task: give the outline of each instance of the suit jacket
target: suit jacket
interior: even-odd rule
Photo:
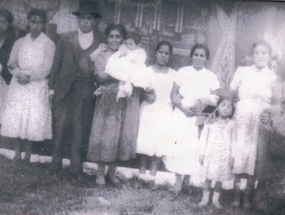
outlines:
[[[55,54],[53,65],[51,69],[49,81],[49,88],[55,90],[54,100],[54,104],[56,104],[62,100],[66,96],[70,89],[76,77],[77,72],[80,68],[79,61],[80,55],[83,51],[80,46],[78,38],[78,31],[75,31],[62,35],[58,44]],[[105,36],[98,32],[94,31],[94,38],[93,43],[88,49],[84,51],[88,53],[88,56],[97,48],[100,43],[105,42]],[[90,72],[94,73],[94,64],[89,56],[86,60],[88,61],[89,67]]]

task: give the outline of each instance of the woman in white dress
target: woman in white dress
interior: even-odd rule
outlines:
[[[177,74],[176,74],[172,92],[172,98],[174,109],[172,125],[174,138],[171,144],[170,148],[173,148],[169,152],[164,161],[167,169],[172,172],[176,173],[176,181],[174,187],[174,192],[179,192],[182,187],[182,176],[186,175],[185,179],[189,180],[191,175],[197,175],[200,168],[198,158],[198,126],[196,125],[197,115],[201,110],[201,108],[209,104],[216,105],[218,97],[211,93],[221,87],[215,74],[205,68],[205,64],[209,57],[209,51],[207,47],[198,43],[191,49],[190,56],[193,65],[184,67],[178,70]]]
[[[25,145],[25,150],[26,154],[24,159],[25,163],[30,161],[31,151],[31,141],[41,141],[52,138],[51,119],[51,111],[49,103],[48,87],[46,78],[49,74],[52,63],[55,50],[55,45],[43,32],[46,21],[46,15],[44,11],[39,9],[31,9],[28,14],[28,27],[31,32],[23,38],[16,41],[13,47],[8,64],[11,74],[13,75],[8,92],[4,111],[1,131],[1,135],[6,137],[13,138],[14,142],[15,156],[14,161],[21,161],[21,151],[22,145]]]
[[[151,159],[150,177],[151,181],[150,185],[155,185],[154,180],[162,156],[166,154],[164,150],[169,137],[168,134],[171,133],[171,121],[173,109],[170,96],[174,79],[175,71],[168,66],[169,60],[172,54],[173,47],[168,41],[162,41],[157,44],[155,51],[156,63],[152,66],[148,67],[147,69],[154,74],[154,88],[156,99],[154,103],[151,103],[144,101],[141,106],[141,113],[138,137],[137,146],[137,153],[142,155],[141,160],[139,178],[143,179],[149,158]]]
[[[269,107],[273,98],[272,95],[273,84],[277,78],[275,73],[267,67],[271,56],[271,46],[265,41],[259,41],[253,45],[252,50],[253,66],[239,67],[236,71],[230,86],[232,90],[238,93],[239,101],[236,106],[236,111],[235,115],[237,126],[237,140],[235,156],[235,162],[233,170],[235,174],[235,186],[236,190],[233,205],[237,207],[240,205],[240,190],[239,186],[240,182],[240,178],[247,178],[247,184],[244,197],[243,198],[243,206],[247,208],[251,207],[250,198],[255,185],[255,178],[254,178],[258,144],[259,127],[260,123],[259,117],[263,110]]]

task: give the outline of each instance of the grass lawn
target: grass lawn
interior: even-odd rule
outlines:
[[[70,176],[65,170],[56,175],[47,172],[48,164],[22,164],[14,165],[12,161],[0,155],[0,181],[1,185],[0,206],[0,214],[71,214],[75,215],[84,214],[100,214],[104,215],[111,214],[175,214],[179,215],[200,214],[231,214],[235,215],[252,214],[261,214],[254,211],[247,211],[243,209],[232,210],[229,206],[232,198],[232,191],[224,191],[221,196],[220,200],[224,208],[219,210],[210,205],[204,208],[198,208],[197,203],[201,200],[202,194],[202,189],[192,187],[188,192],[182,193],[177,195],[171,192],[167,186],[160,187],[155,191],[149,190],[147,184],[144,184],[141,189],[134,189],[133,184],[136,179],[126,180],[122,176],[118,176],[123,184],[123,189],[117,189],[107,182],[107,187],[103,190],[95,187],[95,176],[91,175],[86,175],[79,177]],[[269,208],[264,214],[285,214],[285,203],[284,199],[270,197],[268,200]]]

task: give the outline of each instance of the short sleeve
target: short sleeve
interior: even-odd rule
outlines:
[[[210,90],[212,91],[216,90],[220,88],[220,84],[218,79],[216,75],[213,73],[212,74],[210,82]]]
[[[230,85],[230,88],[235,91],[237,91],[241,83],[242,73],[243,72],[242,68],[239,67],[239,69],[238,67],[235,73],[232,81]]]
[[[175,74],[174,77],[174,82],[179,86],[181,86],[183,82],[184,72],[185,74],[184,68],[179,69]]]

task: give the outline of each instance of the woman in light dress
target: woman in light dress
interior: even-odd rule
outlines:
[[[240,204],[240,188],[239,186],[241,178],[247,178],[247,184],[244,197],[243,198],[243,206],[247,208],[251,207],[250,197],[255,185],[255,177],[254,179],[257,153],[260,119],[260,115],[262,111],[270,106],[272,99],[272,94],[273,84],[277,78],[275,73],[269,69],[268,65],[271,55],[271,47],[267,42],[262,40],[253,45],[252,50],[253,66],[239,67],[236,71],[230,86],[232,90],[238,93],[239,101],[236,106],[236,111],[235,115],[237,126],[237,142],[235,154],[235,162],[233,170],[235,174],[235,196],[233,206],[238,207]]]
[[[151,160],[150,176],[151,180],[151,188],[155,188],[155,176],[162,156],[166,154],[166,147],[169,140],[169,136],[172,132],[171,123],[172,114],[173,110],[170,96],[174,79],[175,71],[168,66],[169,60],[172,54],[173,47],[168,41],[161,41],[156,45],[155,54],[156,62],[154,65],[147,68],[149,70],[153,73],[155,78],[154,83],[154,88],[156,99],[154,103],[151,103],[144,101],[141,106],[141,115],[140,122],[137,145],[137,153],[142,155],[140,165],[139,179],[144,179],[146,171],[148,160]]]
[[[209,57],[209,51],[207,47],[203,45],[197,44],[191,50],[190,57],[192,61],[193,65],[184,67],[179,70],[178,71],[175,77],[175,81],[172,92],[172,99],[174,107],[173,120],[172,125],[174,137],[170,147],[169,153],[164,160],[166,167],[169,171],[176,173],[176,181],[174,187],[174,192],[179,192],[182,187],[182,176],[185,175],[185,179],[189,180],[190,176],[198,174],[199,169],[198,152],[198,126],[194,125],[196,124],[197,116],[201,110],[201,107],[211,104],[215,105],[217,101],[218,97],[211,93],[221,87],[215,74],[205,68],[205,64]]]
[[[52,138],[51,119],[51,111],[49,103],[48,87],[46,78],[49,74],[52,63],[55,50],[55,45],[43,32],[46,21],[46,15],[44,11],[39,9],[31,9],[28,14],[28,27],[31,32],[23,38],[16,41],[13,47],[8,64],[8,67],[13,75],[8,92],[4,111],[1,131],[1,135],[7,137],[14,139],[14,147],[16,155],[14,159],[16,161],[21,161],[21,148],[24,144],[26,153],[24,161],[29,162],[31,154],[31,141],[41,141]]]

